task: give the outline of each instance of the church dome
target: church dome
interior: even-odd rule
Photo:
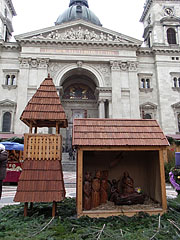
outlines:
[[[102,25],[100,21],[96,15],[89,9],[88,1],[86,0],[70,0],[69,8],[62,14],[59,16],[55,23],[55,25],[57,25],[61,24],[65,22],[74,21],[72,20],[82,19],[84,20],[92,23],[99,26],[103,26]]]

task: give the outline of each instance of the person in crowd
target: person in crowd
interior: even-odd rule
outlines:
[[[7,151],[5,151],[5,146],[2,144],[0,144],[0,198],[1,200],[2,190],[3,179],[5,179],[6,175],[6,167],[7,163],[8,155]]]

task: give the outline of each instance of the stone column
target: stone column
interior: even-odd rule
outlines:
[[[17,110],[15,119],[15,133],[23,133],[28,131],[28,129],[25,125],[25,124],[21,122],[20,117],[27,104],[28,98],[28,87],[29,77],[30,59],[28,58],[20,58],[20,70],[17,81],[18,81],[17,85],[18,85],[17,91],[18,89],[17,98]]]
[[[120,73],[120,69],[119,62],[117,61],[111,61],[110,63],[111,67],[111,71],[112,87],[112,118],[120,118],[122,117],[121,112],[121,84]]]
[[[103,99],[99,100],[99,118],[105,118],[105,101],[106,100]]]
[[[130,118],[132,118],[136,119],[140,118],[139,98],[139,82],[137,72],[137,62],[128,62],[129,70],[128,68],[129,72],[130,94]]]
[[[109,100],[109,118],[112,118],[112,100],[113,99]]]

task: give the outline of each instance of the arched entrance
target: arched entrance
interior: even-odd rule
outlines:
[[[63,147],[66,152],[71,151],[72,141],[72,130],[73,122],[74,118],[98,118],[98,95],[96,90],[98,86],[97,80],[93,74],[87,70],[81,68],[81,69],[77,68],[67,72],[61,80],[61,92],[60,90],[61,101],[67,116],[68,120],[68,128],[63,130],[62,129],[63,141]]]

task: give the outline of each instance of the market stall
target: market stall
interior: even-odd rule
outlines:
[[[8,158],[7,169],[7,173],[6,177],[3,182],[18,182],[22,170],[23,154],[24,146],[25,145],[14,142],[1,142],[5,147],[8,152]]]

